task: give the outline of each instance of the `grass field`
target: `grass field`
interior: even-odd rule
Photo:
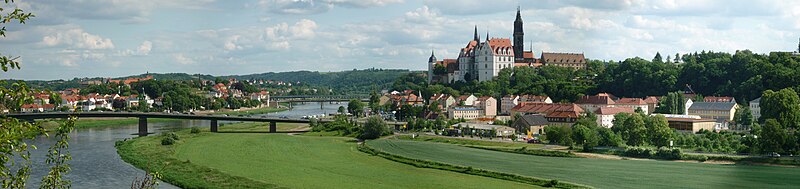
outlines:
[[[721,165],[693,163],[647,160],[614,160],[583,158],[567,158],[534,156],[477,149],[449,144],[392,139],[385,139],[367,142],[371,147],[390,153],[407,157],[434,161],[502,172],[549,179],[555,179],[602,188],[797,188],[800,183],[800,168],[761,166],[733,165]]]
[[[175,156],[179,159],[190,161],[194,164],[205,166],[233,175],[292,188],[529,188],[533,186],[512,182],[439,170],[419,168],[368,155],[357,150],[355,143],[346,138],[332,137],[314,137],[279,135],[248,134],[214,134],[192,139],[177,147]]]
[[[168,146],[160,145],[161,136],[142,137],[117,143],[118,152],[123,160],[143,169],[153,167],[164,175],[166,181],[185,188],[268,188],[277,187],[300,188],[537,188],[537,186],[490,178],[433,169],[419,168],[413,166],[395,162],[361,152],[356,149],[357,144],[350,139],[339,137],[323,137],[291,136],[283,134],[250,134],[210,133],[190,134],[186,131],[179,131],[180,140],[174,145]]]

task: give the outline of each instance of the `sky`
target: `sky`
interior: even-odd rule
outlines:
[[[146,73],[196,73],[218,75],[234,75],[301,70],[332,71],[373,68],[427,70],[427,60],[433,50],[438,58],[457,58],[458,53],[471,39],[476,25],[481,37],[511,38],[516,10],[520,7],[524,24],[525,50],[533,49],[537,56],[542,52],[562,52],[585,53],[586,58],[604,60],[621,60],[632,57],[652,58],[659,51],[663,57],[698,51],[733,52],[746,49],[759,53],[797,50],[800,34],[800,0],[653,0],[382,0],[245,0],[241,1],[203,0],[18,0],[14,3],[4,5],[4,15],[14,6],[37,15],[23,25],[15,23],[4,24],[8,31],[0,41],[0,55],[18,57],[23,69],[1,73],[0,78],[35,80],[68,79],[79,77],[118,77]]]

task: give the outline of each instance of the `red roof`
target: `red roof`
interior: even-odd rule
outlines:
[[[580,117],[579,112],[571,111],[552,111],[554,112],[547,113],[545,116],[545,117],[552,118],[576,118]]]
[[[578,113],[582,113],[584,110],[575,104],[568,104],[558,103],[550,104],[538,102],[520,102],[518,105],[511,109],[512,112],[529,113],[544,114],[556,111],[572,111]]]
[[[531,51],[524,51],[523,54],[523,58],[530,59],[534,58],[534,53]]]
[[[635,113],[635,111],[630,107],[599,107],[594,113],[598,115],[614,115],[620,113]]]
[[[645,98],[644,101],[649,104],[655,104],[659,103],[660,99],[659,97],[653,96],[649,96]]]
[[[600,94],[592,96],[583,96],[574,103],[581,104],[613,104],[615,103],[611,97],[606,93],[600,93]]]
[[[513,46],[510,39],[506,38],[493,38],[489,40],[488,39],[488,43],[491,48],[495,54],[503,54],[513,56],[514,54],[513,50]]]
[[[521,95],[520,97],[520,101],[529,102],[544,102],[550,97],[546,96],[528,95]]]
[[[643,100],[639,98],[621,98],[614,103],[618,104],[633,105],[646,105],[647,103]]]

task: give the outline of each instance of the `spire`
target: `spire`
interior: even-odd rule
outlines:
[[[490,38],[489,37],[489,33],[487,30],[486,41],[487,42],[488,42]]]
[[[434,54],[434,50],[432,50],[431,53],[431,55],[429,59],[429,63],[434,63],[436,62],[436,58]]]
[[[519,21],[521,22],[520,6],[518,6],[517,9],[516,18],[515,22]]]
[[[475,41],[479,42],[480,40],[479,35],[477,33],[477,25],[475,25],[474,34],[474,41]]]
[[[800,53],[800,42],[798,43],[798,48],[797,51],[798,51],[798,53]],[[799,40],[800,41],[800,40]]]

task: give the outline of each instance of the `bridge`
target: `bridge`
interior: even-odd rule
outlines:
[[[331,102],[348,101],[354,99],[358,99],[362,101],[368,101],[370,96],[368,95],[290,95],[286,96],[270,96],[271,101],[282,102]]]
[[[269,133],[277,133],[277,122],[290,123],[310,123],[309,119],[280,118],[268,117],[262,117],[258,118],[252,117],[236,117],[209,115],[198,115],[176,114],[154,113],[132,112],[50,112],[46,113],[18,113],[6,114],[2,116],[31,121],[38,119],[65,119],[71,116],[75,116],[81,118],[139,118],[138,136],[148,136],[147,121],[148,118],[182,119],[189,120],[210,120],[210,132],[218,132],[218,121],[237,121],[260,122],[270,122]],[[387,125],[392,125],[397,126],[406,124],[406,122],[387,122]],[[322,119],[320,123],[332,122],[334,120]]]

